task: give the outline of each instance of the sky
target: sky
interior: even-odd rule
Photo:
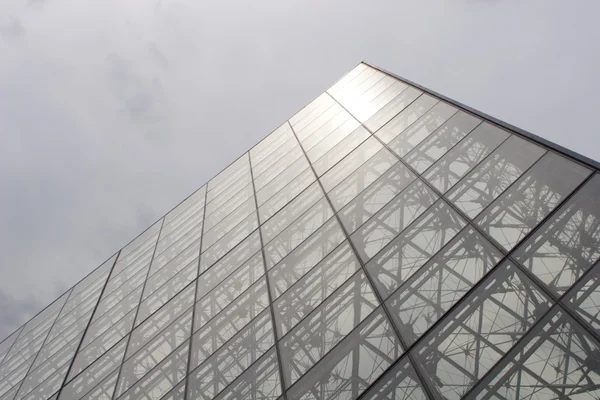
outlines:
[[[3,0],[0,5],[0,278],[0,340],[64,292],[219,171],[334,83],[338,78],[364,60],[593,159],[600,159],[600,139],[597,116],[600,105],[600,56],[597,27],[600,4],[597,0],[527,0],[305,1],[108,0]]]

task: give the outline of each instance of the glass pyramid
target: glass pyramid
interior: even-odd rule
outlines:
[[[577,399],[600,399],[600,187],[599,164],[362,62],[345,76],[0,344],[0,400],[146,399],[151,400],[240,399]]]

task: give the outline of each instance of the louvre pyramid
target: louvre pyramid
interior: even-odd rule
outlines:
[[[362,62],[326,91],[221,172],[0,344],[0,400],[146,399],[150,400],[241,399],[522,399],[600,399],[600,266],[600,180],[596,163]]]

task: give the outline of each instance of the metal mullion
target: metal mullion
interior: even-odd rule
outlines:
[[[303,142],[309,139],[314,137],[318,139],[311,147],[306,150],[308,152],[313,148],[320,144],[324,140],[348,121],[352,120],[356,120],[357,124],[359,124],[357,127],[361,125],[355,118],[344,109],[340,107],[340,111],[334,115],[329,119],[322,124],[318,128],[303,139]],[[318,140],[319,136],[315,136],[318,132],[340,114],[346,114],[349,118],[342,122],[337,126],[331,130],[324,136],[319,139]]]
[[[134,316],[134,318],[130,332],[134,331],[144,323],[150,319],[153,315],[160,311],[169,304],[170,300],[185,291],[188,287],[194,283],[194,281],[190,282],[182,289],[176,294],[168,301],[162,305],[155,311],[145,319],[138,324],[135,324],[137,316]],[[110,347],[110,348],[105,351],[95,360],[91,363],[83,370],[81,372],[85,371],[87,369],[97,360],[116,346],[121,342],[122,338]],[[83,349],[86,349],[91,344],[104,335],[108,330],[106,330],[95,339],[91,342],[86,345]],[[116,325],[129,315],[134,310],[131,310],[122,317],[116,322],[112,326]],[[142,301],[140,301],[141,306]]]
[[[207,185],[207,189],[205,193],[204,205],[203,209],[202,230],[199,247],[196,279],[194,283],[194,298],[192,308],[192,320],[190,330],[186,370],[183,379],[185,380],[184,387],[183,399],[187,400],[188,394],[188,386],[190,370],[192,349],[192,345],[195,327],[195,319],[197,299],[198,286],[198,282],[200,278],[200,271],[203,241],[205,224],[208,190],[208,183]],[[240,158],[244,156],[243,154]]]
[[[264,276],[266,281],[269,305],[274,342],[274,345],[278,362],[280,378],[280,382],[283,400],[287,400],[287,395],[285,387],[284,374],[277,330],[271,289],[268,275],[268,271],[262,234],[260,216],[258,211],[259,207],[252,168],[252,163],[250,153],[248,153],[249,161],[250,165],[251,179],[254,194],[256,218],[258,223],[258,229],[261,248],[262,259],[264,270]],[[292,128],[294,135],[295,138],[295,134]]]
[[[118,260],[120,255],[120,250],[116,255],[113,264],[108,273],[105,280],[104,285],[101,290],[88,322],[81,336],[81,338],[74,354],[71,360],[62,383],[59,388],[56,395],[56,399],[59,398],[66,383],[76,358],[79,353],[81,346],[89,328],[92,323],[92,320],[96,310],[102,298],[104,292],[108,284],[111,275]]]
[[[127,351],[126,350],[122,365],[124,363],[144,350],[146,345],[147,346],[150,342],[158,337],[175,324],[178,323],[180,318],[187,312],[192,309],[193,306],[190,306],[186,309],[170,323],[157,332],[143,345],[131,355],[127,355]],[[164,307],[161,307],[154,313],[144,321],[149,319],[157,312]],[[131,332],[133,333],[141,324],[138,324]],[[167,306],[168,302],[163,305],[163,306]],[[171,351],[167,356],[173,353]]]
[[[158,245],[158,240],[164,224],[164,216],[161,223],[161,224],[154,247],[154,251],[152,255],[150,263],[149,263],[147,275],[142,286],[142,290],[140,296],[136,309],[133,321],[133,326],[131,330],[128,335],[124,352],[123,357],[119,366],[118,369],[117,379],[115,385],[115,389],[112,396],[112,400],[116,399],[116,395],[120,378],[122,373],[123,365],[129,345],[133,331],[135,330],[135,324],[141,303],[143,294],[152,264]]]
[[[402,77],[362,60],[361,63],[367,66],[377,70],[394,78],[408,85],[420,90],[446,102],[478,118],[493,124],[543,146],[543,147],[551,149],[564,156],[580,164],[584,165],[597,171],[600,169],[600,163],[549,141],[538,136],[493,117],[452,99]]]
[[[264,171],[257,175],[257,178],[263,174],[276,163],[281,160],[281,159],[292,151],[293,151],[295,147],[293,147],[286,151],[285,153],[281,154],[280,149],[289,142],[295,141],[293,136],[292,136],[274,150],[273,150],[259,162],[253,167],[253,169],[263,164],[267,163],[268,167]]]
[[[249,214],[223,234],[223,235],[214,241],[208,248],[204,249],[200,248],[201,254],[200,252],[201,255],[205,253],[207,251],[211,249],[223,239],[224,237],[235,229],[239,227],[243,224],[247,222],[247,218],[252,214]],[[220,260],[224,255],[228,253],[240,243],[258,229],[260,229],[258,225],[257,228],[252,230],[249,235],[247,235],[231,249],[226,252],[223,256],[219,257]],[[216,263],[218,260],[214,262]]]
[[[280,341],[289,336],[291,336],[291,333],[300,325],[316,314],[324,309],[324,304],[342,291],[346,287],[342,287],[345,285],[352,279],[360,274],[361,270],[357,270],[345,281],[330,294],[327,296],[316,306],[308,313],[298,320],[293,327],[292,327],[281,337]],[[327,322],[324,315],[321,322]],[[294,286],[299,282],[297,282],[292,286]],[[377,307],[372,310],[374,311]]]
[[[274,301],[285,295],[287,292],[299,285],[301,281],[311,273],[328,257],[344,245],[348,241],[343,240],[330,251],[323,257],[304,274],[297,280],[293,283],[278,296]],[[340,285],[340,287],[348,281],[352,277],[359,271],[355,271],[350,278],[349,278]],[[339,287],[334,290],[336,292]],[[319,304],[321,304],[326,300],[324,300]],[[328,295],[325,299],[330,297]]]
[[[169,237],[174,233],[178,231],[181,227],[181,226],[201,212],[201,210],[198,210],[193,213],[177,223],[165,237],[159,237],[159,242],[160,242]],[[203,221],[201,221],[191,226],[193,227],[197,225]],[[170,221],[169,225],[170,224],[176,221],[175,219],[171,221]]]
[[[119,395],[119,399],[120,398],[130,391],[142,380],[148,376],[153,372],[160,369],[165,361],[179,350],[181,350],[186,345],[185,341],[192,339],[188,338],[167,355],[159,362],[158,362],[151,368],[140,378],[134,382],[123,392]],[[117,378],[115,385],[115,389],[113,393],[113,398],[118,390],[117,386],[119,382]],[[165,393],[165,395],[177,386],[181,381],[175,383],[171,389]],[[153,354],[152,357],[153,361],[156,362],[156,358]],[[188,354],[188,361],[189,359],[189,352]],[[123,361],[122,365],[126,361]],[[182,380],[186,378],[184,377]]]
[[[402,347],[406,349],[406,345],[401,337],[400,332],[393,320],[392,316],[385,303],[381,295],[377,289],[372,278],[369,274],[362,259],[361,258],[354,244],[350,239],[350,236],[342,222],[332,203],[313,166],[311,162],[310,166],[320,186],[323,191],[324,195],[333,211],[336,219],[341,228],[343,233],[360,265],[361,269],[365,275],[387,319]],[[303,151],[305,151],[297,137],[294,128],[290,125],[292,131],[296,137]],[[432,393],[427,393],[433,398]],[[428,387],[425,391],[430,392]],[[420,376],[418,378],[422,380],[424,379]],[[416,373],[420,375],[420,372]]]
[[[336,353],[338,349],[343,347],[344,343],[348,337],[356,333],[360,332],[360,329],[365,327],[375,319],[378,313],[385,319],[385,314],[383,310],[380,311],[381,307],[380,305],[368,313],[362,321],[361,321],[327,351],[323,355],[322,357],[315,361],[313,365],[308,368],[302,373],[300,369],[292,362],[290,365],[299,375],[298,379],[287,389],[288,392],[298,384],[304,377],[309,375],[313,370],[317,368],[324,359],[329,356]],[[391,361],[391,365],[396,363],[399,360]],[[353,346],[352,351],[357,350]],[[392,355],[390,359],[395,358]]]
[[[414,174],[435,193],[462,218],[466,221],[468,226],[470,226],[494,245],[504,257],[498,264],[508,258],[517,267],[529,278],[533,280],[546,295],[555,302],[557,300],[555,295],[543,285],[540,285],[539,279],[518,263],[511,257],[516,249],[530,237],[548,220],[582,188],[595,174],[591,171],[589,175],[566,196],[558,202],[556,206],[532,229],[515,244],[510,251],[505,250],[497,241],[486,233],[476,224],[460,209],[447,199],[445,195],[432,185],[420,174],[409,165],[393,151],[391,152],[398,158],[400,162]],[[365,126],[363,125],[384,147],[391,151],[391,149]],[[505,192],[520,180],[518,179],[505,190]],[[495,202],[491,202],[486,208],[492,205]],[[540,161],[539,158],[534,165]],[[481,211],[484,212],[485,208]]]
[[[40,347],[33,357],[33,359],[23,378],[19,384],[17,391],[15,393],[15,397],[16,399],[19,394],[22,386],[24,382],[30,373],[31,372],[36,370],[38,368],[33,368],[34,365],[36,360],[44,346],[45,345],[49,335],[66,303],[68,300],[72,292],[73,286],[70,290],[69,294],[63,303],[60,309],[59,309],[53,322],[48,329],[46,333],[46,335]],[[38,383],[34,389],[38,386],[40,385]],[[82,336],[80,340],[82,340],[84,336]],[[59,349],[59,351],[64,347],[64,346]],[[39,324],[35,326],[39,326]],[[40,366],[44,364],[42,362],[42,364]],[[31,392],[31,391],[27,393],[27,394]],[[72,339],[75,340],[76,338]],[[73,358],[74,360],[74,355]]]
[[[465,216],[463,212],[459,209],[434,187],[427,182],[423,177],[394,152],[392,152],[404,165],[436,193],[452,208],[463,218],[467,221],[467,226],[471,226],[477,232],[487,239],[499,250],[503,257],[497,264],[498,266],[506,260],[510,261],[529,278],[530,278],[535,285],[540,290],[555,303],[558,300],[554,294],[542,284],[536,276],[531,273],[519,263],[514,260],[512,256],[516,249],[536,232],[542,226],[555,215],[560,208],[570,200],[594,175],[593,171],[578,185],[566,196],[558,202],[556,206],[541,221],[513,246],[511,250],[507,251],[492,238],[480,229],[476,224],[472,223],[471,219]],[[447,314],[457,307],[474,289],[478,287],[482,280],[480,280],[477,284],[472,287],[470,291],[465,294],[462,299],[447,311]],[[371,132],[367,127],[362,125],[387,148],[391,151],[391,149]],[[420,376],[419,365],[413,362],[415,369]],[[424,335],[411,346],[412,348],[426,336]],[[442,320],[439,320],[429,329],[431,330]],[[459,108],[464,110],[464,107],[450,102]],[[590,330],[587,326],[583,326],[589,334]],[[395,328],[395,323],[392,319],[391,323]],[[431,94],[439,99],[439,95]],[[541,143],[543,147],[547,148],[548,146]],[[567,310],[568,315],[574,314]],[[534,325],[534,327],[539,323],[539,319]],[[592,336],[597,338],[598,336],[594,333]],[[509,128],[509,134],[513,130]],[[406,350],[411,356],[410,351]],[[519,180],[518,178],[513,184]],[[503,126],[500,127],[507,129]],[[508,186],[505,193],[509,188]],[[488,118],[482,118],[485,120]],[[538,159],[536,163],[540,160]],[[517,345],[515,344],[513,348]]]
[[[262,185],[256,192],[258,193],[262,191],[270,185],[273,182],[285,176],[284,174],[289,173],[291,167],[302,158],[303,154],[304,153],[300,153],[300,154],[297,158],[293,160],[270,179],[264,183]],[[307,168],[305,168],[295,175],[292,179],[297,177],[302,172]],[[282,159],[291,152],[297,150],[294,148],[284,155]],[[263,174],[259,175],[256,179],[260,178],[265,173],[269,170],[263,172]],[[273,166],[269,167],[273,169]],[[253,187],[256,189],[256,186]]]
[[[430,169],[430,168],[461,143],[486,121],[480,118],[475,118],[479,120],[479,122],[461,138],[436,160],[431,162],[431,164],[419,175],[423,174]],[[456,116],[461,112],[465,113],[466,115],[471,115],[466,113],[462,109],[458,108],[457,112],[455,113],[441,125],[436,129],[428,136],[424,139],[417,145],[403,156],[403,158],[408,158],[412,154],[416,152],[418,147],[422,144],[427,140],[437,134],[452,118]],[[425,155],[424,153],[421,154]]]

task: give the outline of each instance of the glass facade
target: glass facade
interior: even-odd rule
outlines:
[[[600,398],[600,180],[596,166],[520,132],[515,132],[440,96],[362,63],[252,148],[0,344],[0,400],[51,400],[342,399],[567,399]]]

